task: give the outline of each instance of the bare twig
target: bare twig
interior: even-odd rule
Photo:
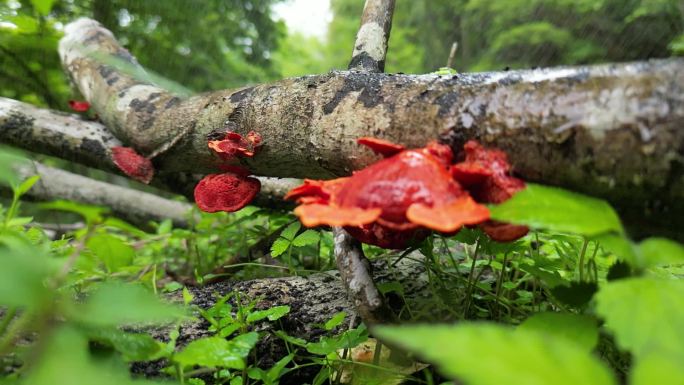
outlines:
[[[392,18],[395,5],[395,0],[366,0],[361,20],[361,24],[357,33],[351,60],[349,67],[350,70],[360,70],[366,72],[383,72],[384,68],[392,22]]]

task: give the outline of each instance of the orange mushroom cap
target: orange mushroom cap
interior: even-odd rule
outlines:
[[[359,142],[385,155],[394,154],[354,173],[351,177],[325,181],[306,180],[304,184],[290,191],[285,198],[297,200],[301,205],[295,211],[304,225],[309,226],[321,225],[342,226],[353,236],[363,242],[387,248],[402,248],[412,241],[420,241],[428,235],[430,229],[446,232],[458,231],[463,225],[480,223],[490,218],[488,209],[472,200],[451,175],[447,167],[453,158],[450,147],[433,142],[421,149],[405,150],[400,146],[385,141],[362,138]]]
[[[154,176],[154,167],[149,159],[139,154],[133,149],[129,147],[116,146],[111,148],[113,162],[120,170],[130,177],[148,185]]]

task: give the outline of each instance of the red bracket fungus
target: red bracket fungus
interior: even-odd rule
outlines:
[[[233,164],[223,164],[218,167],[225,173],[207,175],[196,186],[194,192],[194,198],[200,210],[211,213],[221,211],[234,212],[249,204],[259,191],[261,186],[258,179],[249,177],[250,171],[244,166]],[[236,161],[238,157],[252,157],[262,144],[261,135],[251,130],[245,137],[235,132],[226,132],[223,138],[216,140],[208,140],[208,147],[216,153],[224,161]]]
[[[129,147],[116,146],[111,148],[113,161],[118,168],[127,175],[132,178],[148,185],[154,176],[154,167],[149,159],[139,154],[133,149]]]
[[[508,198],[525,185],[522,181],[510,176],[510,167],[503,152],[496,150],[487,150],[474,141],[466,143],[466,161],[452,165],[453,154],[448,146],[433,142],[422,148],[407,150],[402,146],[379,139],[363,137],[357,141],[385,158],[348,177],[325,181],[305,180],[304,184],[291,190],[284,198],[298,201],[300,205],[294,211],[306,227],[322,225],[342,226],[353,236],[363,242],[386,248],[405,248],[410,241],[419,241],[425,238],[431,229],[452,235],[465,226],[480,225],[489,236],[498,241],[509,241],[525,235],[526,228],[490,221],[489,209],[480,203],[498,203]]]

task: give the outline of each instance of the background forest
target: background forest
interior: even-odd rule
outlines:
[[[455,325],[384,327],[372,333],[412,353],[398,365],[386,346],[374,342],[365,326],[349,327],[348,314],[340,313],[315,326],[317,339],[306,341],[281,331],[293,309],[286,305],[262,309],[255,298],[242,298],[238,290],[199,299],[200,288],[225,279],[238,280],[295,275],[308,276],[335,268],[332,234],[326,229],[304,229],[290,211],[249,206],[235,213],[206,214],[193,210],[182,227],[169,220],[132,224],[115,217],[108,208],[60,200],[38,203],[27,199],[38,177],[18,178],[10,164],[36,160],[177,201],[185,199],[62,159],[4,148],[0,152],[0,178],[4,191],[0,213],[0,384],[153,384],[140,374],[162,375],[172,384],[398,384],[496,384],[684,384],[684,246],[659,236],[633,241],[625,231],[617,213],[606,201],[534,184],[494,211],[497,219],[528,225],[533,231],[523,239],[506,244],[494,242],[477,229],[465,229],[450,238],[437,234],[403,253],[364,246],[368,258],[393,266],[406,261],[419,264],[429,279],[430,296],[401,307],[401,321],[460,321]],[[81,100],[62,68],[56,47],[66,24],[82,16],[98,20],[149,70],[148,79],[179,93],[196,93],[267,82],[289,77],[347,69],[364,3],[360,0],[331,0],[332,19],[324,39],[293,32],[272,11],[280,0],[0,0],[0,96],[70,113],[69,100]],[[680,0],[397,0],[385,71],[420,74],[444,70],[453,42],[459,46],[452,65],[459,73],[643,60],[684,55],[684,3]],[[202,321],[203,338],[184,342],[181,324],[191,318]],[[283,346],[283,354],[265,361],[256,352],[261,344],[275,339]],[[400,282],[384,282],[379,288],[383,295],[404,299],[405,289]],[[139,325],[166,324],[164,331],[141,332]],[[175,306],[159,300],[160,296],[173,296]],[[670,233],[682,240],[682,229],[670,229]]]

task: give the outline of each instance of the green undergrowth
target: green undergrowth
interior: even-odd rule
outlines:
[[[33,210],[61,219],[60,212],[78,217],[83,226],[53,238],[45,225],[24,214],[22,197],[38,179],[17,180],[10,166],[22,159],[6,150],[0,153],[0,180],[14,192],[0,212],[0,306],[0,355],[3,365],[2,384],[143,384],[147,383],[206,384],[440,384],[458,380],[466,384],[684,384],[684,280],[684,247],[674,241],[656,237],[634,242],[627,237],[617,214],[606,202],[555,188],[531,185],[506,203],[491,208],[494,219],[530,226],[528,236],[508,244],[493,242],[477,229],[464,229],[452,238],[435,235],[405,251],[395,252],[364,246],[367,255],[393,269],[408,261],[422,265],[415,280],[423,280],[430,295],[417,298],[399,281],[383,281],[377,288],[395,306],[402,325],[375,327],[370,333],[363,324],[352,328],[353,315],[340,313],[316,327],[318,337],[309,341],[287,334],[284,324],[295,322],[290,306],[262,307],[260,298],[249,298],[240,292],[216,293],[209,308],[198,307],[194,289],[217,281],[314,274],[334,268],[333,243],[330,231],[303,228],[291,214],[249,207],[234,214],[189,214],[190,228],[174,228],[168,220],[142,229],[112,217],[107,209],[61,201],[42,204]],[[182,339],[183,324],[203,324],[204,336],[190,342]],[[283,351],[264,362],[264,347],[275,342]],[[137,373],[146,365],[158,368],[157,377],[146,378]]]

